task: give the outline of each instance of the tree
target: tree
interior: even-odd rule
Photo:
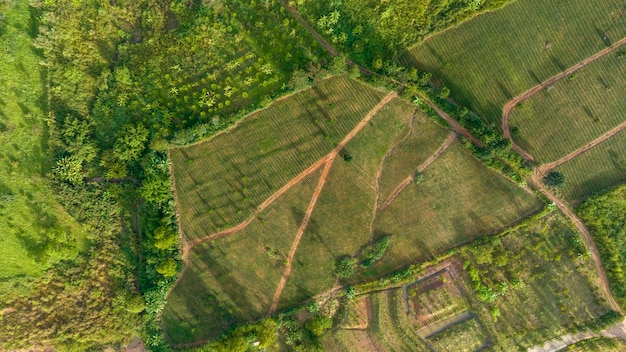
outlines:
[[[117,135],[116,142],[114,146],[114,153],[117,158],[122,161],[132,161],[138,158],[144,150],[146,141],[148,140],[149,131],[145,128],[143,124],[140,123],[136,125],[125,125]]]
[[[544,176],[543,181],[546,186],[550,187],[559,188],[563,186],[565,181],[565,177],[561,172],[555,171],[550,171]]]
[[[157,268],[157,272],[166,277],[171,277],[177,275],[177,265],[176,261],[172,258],[168,258],[160,264]]]

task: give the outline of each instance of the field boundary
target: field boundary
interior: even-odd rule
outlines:
[[[523,156],[527,160],[534,160],[532,155],[516,144],[511,135],[509,119],[511,111],[520,103],[528,99],[549,86],[578,71],[586,66],[619,49],[622,45],[626,44],[626,37],[624,37],[614,43],[610,46],[584,59],[573,66],[553,76],[539,84],[529,89],[515,97],[506,103],[503,108],[502,121],[502,127],[503,137],[506,139],[510,139],[512,143],[512,149]]]

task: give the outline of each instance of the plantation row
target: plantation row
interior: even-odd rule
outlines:
[[[449,87],[455,100],[474,111],[496,125],[500,127],[501,109],[506,101],[580,61],[626,35],[626,17],[622,10],[623,2],[619,0],[600,0],[592,2],[584,0],[559,0],[555,1],[531,0],[518,0],[498,11],[485,14],[436,36],[413,48],[399,60],[404,63],[432,73],[435,80]]]
[[[614,53],[591,64],[580,71],[560,81],[525,101],[510,114],[510,124],[519,131],[513,137],[517,144],[530,153],[538,162],[548,162],[556,160],[585,145],[621,123],[625,120],[623,111],[626,106],[623,97],[626,92],[626,83],[623,78],[626,74],[626,60],[618,59]]]
[[[561,191],[568,200],[575,201],[579,201],[592,194],[621,183],[626,180],[626,151],[624,147],[626,140],[626,131],[622,131],[610,139],[581,155],[555,169],[565,176],[565,183]]]
[[[180,205],[185,211],[180,214],[187,238],[197,238],[233,226],[249,217],[255,208],[290,180],[332,150],[335,146],[367,113],[382,98],[382,94],[344,77],[327,80],[321,85],[291,97],[283,103],[278,103],[249,117],[234,130],[219,135],[207,142],[187,148],[176,148],[171,151]]]

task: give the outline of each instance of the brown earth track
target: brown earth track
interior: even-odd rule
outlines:
[[[570,75],[597,60],[613,52],[626,43],[626,36],[608,47],[581,61],[575,65],[560,73],[535,86],[515,97],[505,104],[503,108],[502,123],[502,129],[504,138],[511,139],[512,145],[512,149],[522,155],[527,160],[533,160],[532,156],[516,144],[511,137],[511,134],[509,126],[509,119],[510,113],[515,106],[534,95],[545,88]]]
[[[290,275],[294,257],[300,241],[305,231],[320,194],[326,182],[328,175],[333,163],[333,158],[327,162],[311,200],[308,206],[305,214],[291,247],[287,260],[283,274],[275,292],[268,314],[274,313],[283,290]]]
[[[539,174],[543,175],[550,170],[557,167],[562,165],[584,153],[611,138],[626,129],[626,121],[587,144],[562,158],[550,163],[541,165],[538,169]]]
[[[334,160],[339,153],[351,139],[367,125],[376,113],[388,103],[397,97],[397,92],[391,92],[384,97],[344,138],[335,148],[332,152],[327,155],[326,165],[321,176],[303,219],[301,225],[295,238],[288,256],[286,266],[276,291],[268,313],[271,314],[275,311],[282,292],[290,275],[292,263],[299,243],[314,209],[318,198],[322,190]]]
[[[448,135],[440,147],[423,163],[417,168],[417,172],[422,172],[436,160],[456,139],[457,134],[453,131],[448,134]],[[380,207],[380,211],[386,210],[393,202],[402,191],[415,179],[415,175],[410,175],[398,185],[384,204]]]
[[[598,276],[600,286],[607,301],[613,310],[625,314],[612,295],[607,277],[602,265],[599,252],[591,234],[582,221],[568,206],[542,184],[542,178],[546,172],[571,160],[609,139],[626,128],[626,121],[593,141],[560,159],[535,169],[529,183],[534,188],[538,190],[558,207],[563,214],[569,218],[581,234],[590,251]],[[532,155],[517,145],[511,137],[509,122],[510,113],[515,106],[539,92],[546,87],[551,85],[597,60],[613,52],[626,43],[626,36],[608,47],[581,61],[575,65],[520,94],[505,104],[503,108],[502,123],[503,136],[512,141],[512,149],[521,155],[527,160],[534,160]]]
[[[314,172],[320,167],[327,163],[331,155],[328,154],[295,177],[259,205],[251,217],[235,226],[222,231],[217,232],[204,237],[199,238],[189,242],[190,247],[224,237],[245,229],[261,212],[303,179]]]

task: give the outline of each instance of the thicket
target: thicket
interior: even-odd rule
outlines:
[[[624,274],[626,270],[626,184],[606,192],[590,197],[577,207],[576,211],[589,229],[599,250],[604,268],[609,279],[611,291],[620,305],[626,308],[626,278]]]
[[[382,2],[375,0],[348,0],[344,1],[322,0],[292,0],[288,2],[297,9],[326,39],[361,65],[379,71],[385,63],[396,56],[401,51],[435,33],[450,27],[483,12],[500,8],[512,0],[473,0],[469,1],[447,0],[414,1],[408,0],[394,0]]]

